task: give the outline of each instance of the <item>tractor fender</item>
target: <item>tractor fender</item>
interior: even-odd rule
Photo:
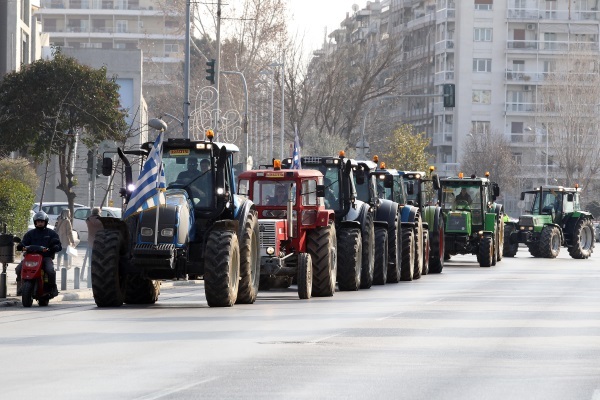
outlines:
[[[416,225],[414,222],[401,222],[401,226],[403,230],[406,229],[414,229]]]
[[[380,204],[377,210],[375,221],[383,221],[387,223],[388,227],[394,226],[397,218],[400,223],[399,208],[398,203],[388,200],[380,199]]]
[[[243,238],[243,230],[245,229],[245,225],[248,218],[248,214],[253,210],[256,210],[254,203],[250,200],[243,197],[237,200],[239,205],[235,216],[235,220],[238,221],[239,227],[237,232],[238,238]]]
[[[335,221],[335,214],[333,211],[329,210],[320,210],[318,213],[317,222],[317,226],[320,227],[327,227],[330,221]]]
[[[137,216],[133,216],[124,220],[118,218],[110,217],[99,217],[104,229],[109,230],[119,231],[123,240],[121,242],[120,255],[122,256],[130,252],[131,248],[131,243],[133,243],[135,238],[130,235],[135,235],[137,226],[139,215]]]
[[[360,230],[361,227],[360,222],[356,221],[340,221],[342,222],[338,222],[336,228],[356,228]]]
[[[388,224],[386,221],[374,221],[374,225],[375,227],[379,227],[386,228],[387,229],[389,225]]]
[[[552,226],[558,228],[561,240],[561,244],[565,245],[565,239],[564,232],[561,226],[557,224],[554,223],[544,224],[544,228],[547,226]],[[565,228],[568,229],[568,228],[569,227]]]
[[[486,212],[485,215],[484,226],[484,230],[487,231],[491,232],[495,232],[497,223],[497,220],[499,216],[494,212]]]
[[[344,217],[343,220],[348,221],[362,221],[361,214],[363,210],[363,206],[368,205],[360,200],[356,200],[355,202],[355,206],[350,208]]]
[[[443,218],[442,214],[441,207],[435,206],[426,206],[423,211],[423,219],[431,230],[438,230],[440,223],[440,219]]]
[[[408,205],[406,205],[401,208],[401,220],[403,223],[406,222],[414,222],[416,219],[419,212],[419,209],[416,207]]]
[[[502,204],[500,204],[494,203],[493,207],[495,212],[501,219],[504,214],[504,209]]]

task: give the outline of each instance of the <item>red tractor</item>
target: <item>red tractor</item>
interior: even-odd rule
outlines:
[[[318,170],[281,170],[279,161],[275,160],[273,170],[252,170],[241,173],[238,179],[238,193],[254,200],[259,220],[260,261],[261,289],[269,288],[275,282],[283,283],[285,287],[289,287],[293,281],[298,284],[298,294],[301,299],[313,297],[332,296],[335,291],[337,264],[336,235],[334,220],[334,211],[326,209],[324,205],[325,188],[323,184],[323,175]]]

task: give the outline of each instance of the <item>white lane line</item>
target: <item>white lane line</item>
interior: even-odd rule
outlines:
[[[200,381],[183,386],[178,386],[173,388],[161,390],[155,393],[149,394],[148,395],[136,398],[135,400],[154,400],[158,399],[186,390],[195,386],[201,385],[214,380],[218,379],[218,377],[211,377]]]
[[[315,344],[340,335],[344,333],[345,332],[341,332],[331,335],[315,340],[309,342],[307,343],[311,343]]]
[[[600,389],[596,389],[593,394],[591,400],[600,400]]]
[[[377,318],[376,321],[382,321],[405,313],[408,311],[403,311],[398,313],[397,313],[386,316],[385,317]],[[443,300],[443,298],[428,302],[424,304],[428,305],[433,304]],[[599,398],[598,400],[600,400]]]

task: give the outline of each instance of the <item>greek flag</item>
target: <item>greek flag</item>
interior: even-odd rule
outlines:
[[[129,201],[123,217],[125,219],[142,211],[147,210],[166,203],[164,193],[166,186],[164,172],[162,164],[163,131],[160,133],[154,143],[150,154],[143,166]]]
[[[300,152],[300,146],[297,128],[297,125],[295,131],[295,136],[293,150],[292,159],[293,163],[292,165],[292,169],[302,169],[301,163]]]

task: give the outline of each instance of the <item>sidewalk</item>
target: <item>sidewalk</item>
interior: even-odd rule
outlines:
[[[75,275],[77,266],[80,274],[87,245],[84,241],[77,248],[79,255],[71,259],[71,268],[67,270],[62,268],[63,266],[61,262],[61,270],[56,272],[57,283],[59,295],[51,300],[51,303],[55,302],[79,300],[84,299],[93,299],[91,285],[88,287],[87,275],[89,271],[89,260],[85,270],[85,281],[79,281],[79,288],[75,290]],[[0,298],[0,307],[21,305],[21,298],[16,296],[16,277],[15,268],[21,260],[19,256],[15,258],[15,263],[8,264],[7,271],[7,298],[3,299]],[[161,281],[161,290],[175,286],[199,285],[201,281],[182,281]],[[62,274],[66,272],[65,290],[61,289],[63,286]],[[55,268],[57,259],[55,258],[54,262]]]

